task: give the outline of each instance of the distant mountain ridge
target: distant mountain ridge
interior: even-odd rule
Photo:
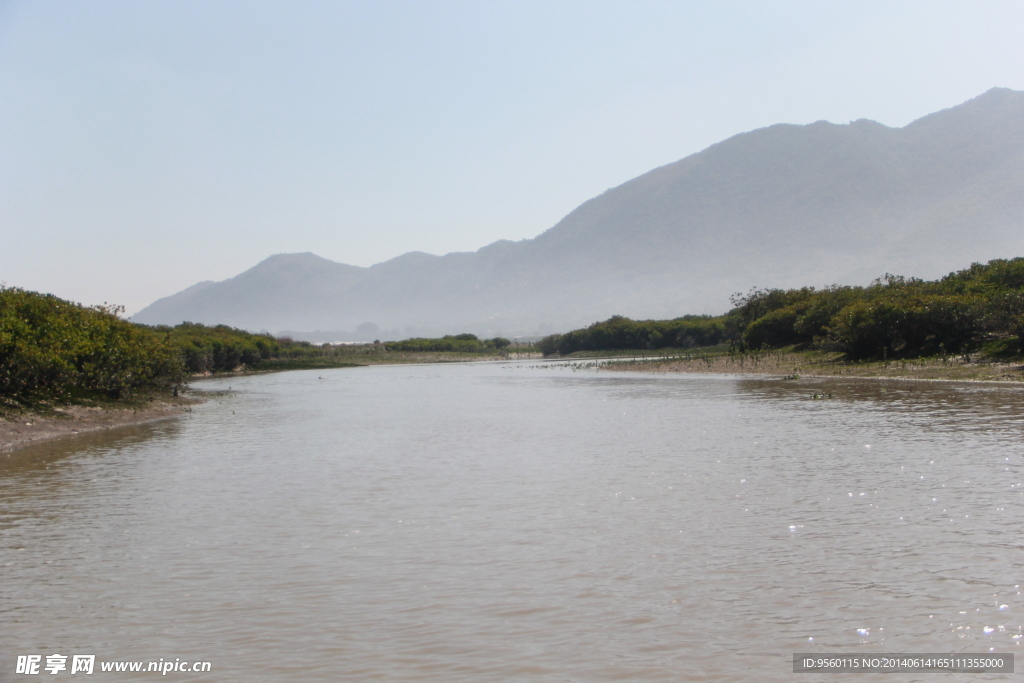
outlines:
[[[224,282],[199,284],[149,305],[132,318],[138,322],[174,324],[183,320],[226,324],[252,330],[344,331],[372,321],[385,338],[470,331],[481,334],[528,335],[569,329],[617,314],[638,318],[722,312],[731,294],[755,286],[781,287],[838,283],[863,284],[887,272],[933,278],[976,261],[1024,255],[1024,92],[995,88],[967,102],[893,129],[867,119],[840,125],[821,121],[806,125],[780,124],[733,136],[698,153],[653,170],[589,200],[536,238],[517,242],[499,241],[473,252],[435,256],[415,251],[367,268],[341,264],[310,254],[279,254]]]

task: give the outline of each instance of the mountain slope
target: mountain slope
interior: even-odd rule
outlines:
[[[387,336],[467,331],[482,333],[527,334],[566,329],[619,313],[633,317],[664,317],[725,310],[730,294],[753,287],[864,283],[887,272],[934,277],[977,260],[1022,255],[1024,243],[1024,93],[995,88],[957,107],[934,113],[896,130],[866,119],[843,125],[820,122],[802,126],[782,124],[737,135],[700,152],[645,174],[584,203],[550,229],[532,240],[496,242],[475,252],[433,256],[414,252],[368,268],[341,265],[307,254],[277,255],[236,277],[162,299],[134,316],[141,323],[222,322],[251,329],[350,330],[368,320],[383,326]]]

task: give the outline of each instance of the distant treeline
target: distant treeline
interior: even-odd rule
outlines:
[[[725,316],[687,316],[671,320],[654,320],[636,321],[620,316],[615,316],[606,321],[595,323],[587,328],[548,336],[537,342],[537,347],[546,355],[558,354],[565,355],[579,351],[589,351],[631,349],[687,348],[718,345],[728,339],[730,333]]]
[[[822,289],[761,289],[733,297],[734,308],[722,316],[688,316],[672,320],[635,321],[618,316],[580,330],[548,336],[536,344],[545,355],[563,354],[587,350],[687,348],[728,344],[731,349],[742,351],[793,346],[841,351],[850,359],[896,358],[972,351],[987,340],[1016,337],[1017,353],[1024,353],[1024,257],[974,265],[935,281],[887,275],[867,287],[833,286]]]
[[[475,335],[467,333],[456,335],[449,335],[439,338],[413,338],[402,341],[385,343],[386,350],[402,352],[442,352],[485,353],[499,351],[509,346],[512,342],[507,339],[499,337],[481,340]]]

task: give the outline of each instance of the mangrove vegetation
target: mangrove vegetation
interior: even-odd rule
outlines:
[[[934,281],[887,275],[866,287],[836,285],[820,289],[805,287],[797,289],[758,289],[732,297],[734,308],[721,316],[686,316],[678,319],[634,321],[619,315],[581,330],[547,336],[536,344],[545,355],[566,355],[580,351],[682,349],[723,345],[734,351],[755,351],[788,347],[842,352],[848,360],[870,360],[970,353],[994,341],[1002,354],[1024,354],[1024,258],[978,263]]]
[[[0,403],[10,408],[91,398],[115,399],[130,398],[153,391],[173,390],[192,376],[237,371],[262,371],[343,367],[381,363],[465,360],[533,351],[532,347],[500,338],[482,340],[471,334],[360,345],[322,345],[253,333],[223,325],[210,326],[188,322],[175,326],[146,326],[121,319],[122,308],[110,306],[83,306],[51,295],[0,286]]]

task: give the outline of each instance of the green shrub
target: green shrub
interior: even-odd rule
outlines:
[[[236,370],[240,365],[257,369],[263,360],[277,357],[283,344],[312,346],[307,343],[297,343],[290,340],[277,340],[269,335],[258,335],[224,325],[212,326],[186,322],[172,328],[163,326],[156,329],[167,332],[170,340],[179,350],[184,367],[190,373],[194,374]]]
[[[697,346],[709,346],[721,343],[728,338],[728,330],[724,316],[687,316],[671,320],[656,320],[636,321],[620,316],[614,316],[605,321],[595,323],[587,328],[562,334],[548,335],[536,344],[544,355],[560,354],[565,355],[579,351],[596,351],[618,349],[649,350],[663,348],[691,348]]]
[[[24,401],[65,398],[75,390],[100,392],[115,398],[130,394],[133,390],[179,380],[182,374],[176,350],[165,336],[117,317],[119,310],[111,307],[84,307],[55,297],[13,288],[0,287],[0,395]]]
[[[828,343],[834,348],[841,349],[854,359],[921,355],[945,351],[957,352],[969,349],[981,339],[983,330],[980,300],[972,296],[926,296],[903,299],[886,299],[858,302],[846,307],[836,315],[828,329]]]
[[[811,341],[812,337],[799,333],[797,327],[802,312],[794,304],[781,309],[777,309],[755,320],[747,326],[743,334],[743,340],[748,348],[755,349],[787,346]]]

